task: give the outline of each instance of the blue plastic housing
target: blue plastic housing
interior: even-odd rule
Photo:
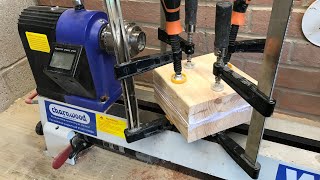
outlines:
[[[85,49],[97,96],[97,99],[90,99],[78,96],[66,95],[65,98],[66,103],[102,112],[104,111],[121,96],[122,91],[120,82],[114,78],[114,66],[116,62],[115,56],[109,55],[100,47],[99,41],[100,32],[105,25],[107,24],[108,20],[107,14],[99,11],[79,10],[69,9],[62,13],[57,23],[56,30],[56,39],[57,43],[60,43],[76,45],[82,45]],[[100,102],[100,98],[105,96],[109,99],[104,102]]]

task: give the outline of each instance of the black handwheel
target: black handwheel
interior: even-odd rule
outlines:
[[[35,129],[36,133],[39,135],[43,135],[44,134],[43,131],[43,127],[41,121],[39,121],[36,126]]]

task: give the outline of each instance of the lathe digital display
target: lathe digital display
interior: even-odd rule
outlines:
[[[73,62],[75,58],[76,53],[67,52],[55,51],[52,56],[51,63],[50,61],[50,66],[56,68],[68,70],[71,70]]]

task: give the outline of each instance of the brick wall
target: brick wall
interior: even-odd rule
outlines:
[[[304,37],[301,30],[301,21],[304,13],[313,0],[295,0],[294,6],[287,35],[283,49],[283,53],[276,83],[276,88],[273,96],[277,99],[277,111],[286,114],[320,120],[320,48],[309,43]],[[151,54],[159,51],[159,42],[156,34],[160,19],[160,15],[159,11],[160,7],[159,0],[122,0],[122,6],[125,19],[136,22],[143,28],[147,35],[147,47],[143,54]],[[196,55],[199,55],[213,52],[214,32],[215,0],[199,0],[197,32],[194,37],[194,41],[196,45]],[[266,36],[271,10],[272,0],[253,0],[246,15],[246,25],[240,28],[239,39],[263,38]],[[257,79],[262,61],[262,54],[246,54],[235,54],[232,58],[232,63],[239,67],[253,77]],[[46,5],[72,6],[72,0],[39,0],[39,4]],[[94,9],[103,10],[103,4],[102,0],[83,0],[87,9]],[[152,71],[136,78],[137,80],[148,83],[152,83]],[[184,11],[184,7],[182,7],[181,18],[184,23]]]
[[[0,23],[0,66],[0,112],[1,112],[8,108],[14,101],[27,93],[35,87],[35,85],[31,71],[27,61],[25,53],[19,36],[17,24],[19,15],[23,9],[36,4],[36,0],[2,0],[0,3],[0,16],[3,17]]]

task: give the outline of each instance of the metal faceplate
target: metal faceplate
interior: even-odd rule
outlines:
[[[146,45],[146,36],[145,34],[139,26],[132,22],[126,22],[125,20],[124,24],[128,42],[129,47],[130,57],[133,57],[143,51]],[[101,32],[100,39],[101,47],[105,49],[107,53],[112,54],[114,54],[114,49],[113,36],[112,34],[110,25],[109,24],[105,26]]]

